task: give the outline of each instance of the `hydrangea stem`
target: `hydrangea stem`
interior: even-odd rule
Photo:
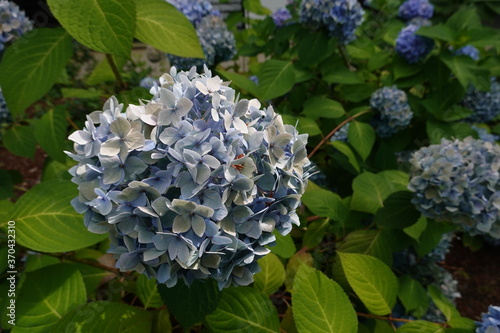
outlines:
[[[106,54],[106,58],[117,81],[117,90],[120,90],[125,88],[125,85],[114,60],[112,56],[110,54]]]
[[[50,253],[40,252],[38,253],[58,258],[62,260],[68,260],[70,261],[84,264],[98,268],[117,274],[121,273],[119,269],[105,265],[86,259],[80,258],[76,258],[69,256],[65,253]]]
[[[369,314],[364,313],[356,312],[357,315],[361,317],[370,318],[388,321],[393,322],[401,322],[408,323],[416,321],[414,320],[399,318],[394,318],[389,316],[389,317],[384,316],[380,316]],[[449,326],[445,323],[439,323],[433,322],[434,324],[439,325],[444,327],[448,327]]]
[[[336,127],[326,136],[322,139],[318,145],[314,148],[308,156],[309,159],[325,144],[339,129],[347,123],[362,115],[372,111],[369,109],[364,111],[363,111],[352,116],[351,116],[342,122]]]

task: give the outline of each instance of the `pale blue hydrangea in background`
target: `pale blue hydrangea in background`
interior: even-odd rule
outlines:
[[[414,18],[421,18],[430,19],[433,15],[434,8],[432,4],[427,0],[407,0],[400,6],[398,16],[404,20],[410,20]]]
[[[150,76],[146,76],[140,81],[139,86],[145,88],[149,90],[150,89],[156,85],[158,85],[158,81],[152,77]]]
[[[24,11],[20,10],[18,6],[13,2],[8,1],[4,0],[0,0],[0,56],[5,47],[5,44],[11,42],[25,34],[27,32],[33,29],[33,22],[25,15]]]
[[[413,113],[408,103],[408,99],[405,92],[393,86],[394,87],[384,87],[377,90],[373,93],[370,99],[370,103],[371,107],[378,111],[372,121],[373,124],[378,135],[384,138],[387,138],[404,129],[409,125],[413,117]]]
[[[498,135],[492,134],[490,133],[484,128],[473,125],[473,126],[470,127],[475,130],[478,134],[480,140],[487,142],[491,142],[500,141],[500,136]]]
[[[473,112],[469,117],[464,120],[476,123],[490,122],[500,115],[500,84],[492,77],[490,91],[485,92],[479,90],[472,86],[469,87],[462,103],[462,105]]]
[[[412,165],[409,189],[414,192],[413,202],[418,210],[427,217],[439,220],[449,220],[459,225],[472,235],[483,234],[500,239],[500,146],[490,142],[486,142],[468,137],[461,141],[457,140],[451,141],[443,139],[441,143],[422,148],[415,152],[410,161]]]
[[[356,30],[362,23],[364,19],[364,12],[358,1],[354,0],[338,0],[334,1],[328,0],[302,0],[299,11],[300,21],[314,29],[319,29],[323,28],[327,30],[330,36],[337,38],[340,44],[347,44],[357,38],[355,34]]]
[[[184,70],[188,70],[195,65],[200,71],[205,63],[208,67],[212,67],[218,63],[232,59],[236,53],[236,41],[233,33],[228,30],[226,25],[222,18],[218,16],[209,15],[203,18],[197,26],[196,31],[206,58],[202,59],[196,58],[185,58],[172,55],[168,55],[170,61],[172,65]]]
[[[254,75],[250,76],[249,79],[257,85],[259,84],[259,80],[258,76]]]
[[[12,117],[10,111],[8,110],[6,102],[2,92],[1,87],[0,88],[0,126],[2,126],[8,124],[12,122]]]
[[[417,63],[426,57],[432,50],[434,46],[434,42],[432,39],[422,36],[416,35],[416,33],[421,26],[426,26],[430,25],[430,22],[424,19],[417,18],[412,20],[409,24],[400,31],[396,40],[396,52],[410,64]]]
[[[282,27],[286,25],[292,18],[292,16],[287,8],[278,8],[271,16],[277,28],[278,27]]]
[[[482,322],[477,323],[478,327],[476,329],[475,333],[500,333],[500,306],[494,306],[490,305],[488,308],[488,313],[482,313]]]
[[[271,107],[263,108],[257,100],[238,100],[237,92],[212,75],[208,68],[202,76],[193,69],[189,72],[178,72],[175,67],[161,77],[159,87],[151,89],[153,96],[151,101],[143,101],[138,105],[129,105],[126,111],[114,96],[108,100],[101,111],[96,111],[87,116],[85,128],[70,135],[76,153],[67,153],[79,163],[70,170],[72,181],[78,184],[79,195],[71,202],[77,211],[84,214],[85,225],[92,233],[110,233],[111,245],[110,251],[117,259],[117,267],[122,271],[135,270],[169,286],[175,285],[180,278],[188,285],[197,279],[214,278],[221,289],[233,285],[249,285],[253,280],[253,274],[260,270],[256,261],[271,251],[267,247],[275,243],[274,229],[284,235],[290,232],[293,224],[300,224],[296,212],[307,183],[309,162],[306,151],[307,134],[299,134],[293,126],[283,124],[282,118]]]
[[[477,61],[480,59],[480,54],[479,50],[475,47],[471,45],[467,45],[458,49],[453,52],[456,55],[463,55],[468,56],[474,60]]]
[[[348,123],[343,126],[337,131],[334,134],[330,139],[330,141],[340,141],[347,142],[348,136],[348,131],[350,124],[351,123]]]
[[[165,0],[173,5],[188,18],[188,20],[196,26],[205,16],[210,15],[220,15],[220,13],[214,9],[210,1],[206,0]]]

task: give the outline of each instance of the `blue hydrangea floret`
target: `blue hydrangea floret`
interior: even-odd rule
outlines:
[[[416,207],[420,211],[427,217],[439,220],[448,220],[460,225],[472,235],[484,234],[499,239],[500,236],[500,146],[494,143],[481,141],[468,137],[464,139],[451,141],[443,138],[441,143],[422,148],[415,152],[410,161],[412,165],[409,189],[415,193],[412,200]]]
[[[12,122],[12,116],[9,110],[8,110],[6,102],[2,92],[1,86],[0,88],[0,128]]]
[[[287,8],[278,8],[271,16],[277,28],[285,26],[292,18],[291,14]]]
[[[299,11],[299,16],[300,22],[305,24],[314,29],[326,29],[330,36],[337,38],[341,44],[347,44],[356,39],[355,31],[361,25],[364,19],[364,12],[360,4],[357,0],[338,0],[334,1],[328,0],[302,0]]]
[[[413,113],[408,103],[408,99],[405,92],[393,86],[394,87],[384,87],[377,90],[373,93],[370,99],[370,104],[377,112],[372,121],[377,133],[380,137],[387,138],[404,129],[409,125],[413,117]]]
[[[465,119],[468,121],[478,123],[488,122],[497,118],[500,114],[500,84],[492,77],[491,82],[490,90],[485,92],[479,90],[473,86],[469,86],[466,95],[461,104],[473,112],[470,116]]]
[[[111,241],[110,251],[117,259],[116,267],[123,271],[135,270],[171,287],[180,279],[189,285],[195,280],[211,278],[216,280],[221,289],[233,285],[248,285],[259,268],[256,261],[268,253],[275,240],[274,229],[283,235],[290,232],[293,225],[300,223],[296,212],[309,175],[306,147],[307,134],[299,134],[293,126],[284,124],[280,115],[276,114],[272,107],[262,108],[258,100],[238,99],[236,92],[205,68],[205,74],[197,74],[194,68],[189,72],[179,72],[173,67],[169,73],[162,76],[151,100],[128,106],[126,111],[114,96],[109,99],[101,110],[89,114],[83,130],[76,131],[68,137],[74,142],[74,153],[67,154],[79,163],[70,170],[73,182],[78,184],[79,195],[71,201],[77,212],[83,213],[86,227],[93,233],[109,233]]]
[[[331,142],[336,141],[338,141],[347,142],[348,138],[348,130],[350,126],[350,122],[347,123],[334,133],[334,134],[330,139]]]
[[[407,0],[399,7],[399,11],[398,16],[402,19],[407,21],[416,18],[421,18],[430,19],[433,15],[434,10],[434,6],[427,0]]]
[[[204,17],[208,15],[216,15],[221,14],[214,9],[210,1],[206,0],[165,0],[174,6],[187,17],[189,21],[195,25],[201,22]]]
[[[500,306],[496,306],[490,305],[488,308],[488,313],[482,313],[482,322],[476,324],[479,326],[476,329],[475,333],[500,333]]]
[[[426,26],[431,24],[427,20],[418,18],[412,20],[409,24],[400,31],[396,40],[396,52],[410,64],[417,63],[426,57],[432,50],[434,46],[434,42],[432,39],[422,36],[417,35],[416,33],[421,26]]]
[[[17,5],[13,2],[8,1],[4,0],[0,0],[0,55],[4,48],[5,48],[5,44],[11,42],[25,34],[27,32],[33,29],[33,23]]]
[[[479,50],[475,47],[471,45],[466,45],[454,51],[454,55],[464,55],[469,57],[476,61],[478,61],[480,58],[480,54]]]

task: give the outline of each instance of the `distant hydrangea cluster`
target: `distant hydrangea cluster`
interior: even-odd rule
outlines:
[[[492,77],[490,91],[487,92],[481,91],[472,86],[469,87],[462,103],[462,105],[473,112],[466,120],[471,122],[478,123],[488,122],[494,119],[500,115],[500,84]]]
[[[434,8],[432,4],[427,0],[407,0],[400,6],[398,16],[402,19],[407,21],[416,18],[422,18],[429,19],[433,16]]]
[[[206,0],[165,0],[174,6],[188,18],[188,20],[196,26],[205,16],[212,15],[221,15],[218,11],[214,9],[210,1]]]
[[[9,1],[4,0],[0,0],[0,56],[5,48],[5,44],[14,40],[20,37],[29,31],[33,29],[33,22],[25,15],[24,11],[20,10],[18,6],[14,3]]]
[[[384,87],[377,90],[373,93],[370,99],[370,106],[378,111],[372,121],[377,133],[380,137],[387,138],[404,129],[409,125],[413,117],[413,113],[408,103],[408,99],[405,92],[393,86],[394,87]]]
[[[150,76],[146,76],[140,81],[139,86],[145,88],[149,90],[150,89],[156,85],[158,85],[158,84],[157,80]]]
[[[315,29],[325,28],[331,36],[337,38],[341,44],[347,44],[357,38],[355,34],[356,29],[361,25],[364,19],[364,12],[360,4],[357,0],[338,0],[334,1],[328,0],[302,0],[299,11],[299,16],[300,22],[310,26]]]
[[[1,87],[0,88],[0,128],[12,122],[12,117],[10,111],[8,110],[6,102],[2,92]]]
[[[292,16],[287,8],[278,8],[271,16],[277,28],[285,26],[292,18]]]
[[[490,305],[488,308],[488,313],[482,313],[482,322],[477,323],[476,333],[500,333],[500,306],[494,306]]]
[[[412,165],[409,189],[415,192],[412,201],[418,209],[427,217],[442,220],[449,220],[455,223],[462,225],[464,229],[473,235],[482,234],[500,239],[500,146],[490,142],[486,142],[468,137],[462,141],[458,140],[451,141],[443,139],[441,143],[422,148],[415,152],[410,161]]]
[[[480,140],[487,142],[491,142],[500,141],[500,136],[493,134],[490,133],[484,128],[473,125],[473,126],[470,127],[475,130],[477,133]]]
[[[204,17],[196,27],[196,31],[202,47],[205,57],[204,59],[190,58],[185,58],[172,55],[168,55],[171,64],[183,70],[189,70],[192,66],[196,66],[200,70],[204,64],[211,67],[220,62],[232,59],[236,53],[236,41],[233,33],[228,30],[226,24],[220,16],[209,15]]]
[[[283,235],[290,232],[293,224],[300,224],[296,212],[309,175],[306,147],[307,134],[298,134],[294,126],[283,124],[281,116],[275,113],[272,107],[262,108],[257,100],[237,100],[237,93],[205,67],[205,75],[197,74],[194,68],[189,72],[179,72],[173,67],[169,74],[163,74],[151,100],[130,106],[123,112],[123,106],[113,97],[106,102],[102,111],[96,111],[87,116],[85,128],[70,135],[76,153],[67,153],[79,163],[70,170],[73,182],[78,184],[79,195],[71,201],[77,212],[84,213],[85,226],[93,233],[110,233],[111,245],[110,251],[117,259],[116,267],[123,271],[135,270],[169,286],[175,285],[180,279],[189,285],[196,279],[214,278],[221,289],[233,285],[248,285],[259,268],[256,261],[268,253],[275,240],[274,229]]]
[[[453,52],[456,55],[463,55],[468,56],[474,60],[477,61],[480,59],[480,54],[479,50],[475,47],[471,45],[467,45],[458,49]]]
[[[398,35],[396,41],[396,52],[410,64],[417,63],[426,57],[432,50],[434,46],[434,42],[432,39],[422,36],[416,35],[416,33],[421,26],[429,26],[430,22],[425,19],[416,18],[411,20],[408,25],[401,30]]]
[[[330,141],[340,141],[347,142],[348,135],[348,131],[350,124],[351,123],[348,123],[343,126],[336,132],[334,134],[330,139]]]

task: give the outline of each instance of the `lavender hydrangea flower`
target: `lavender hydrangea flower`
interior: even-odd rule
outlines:
[[[27,32],[33,29],[33,22],[25,15],[24,11],[20,10],[18,6],[14,3],[9,1],[4,0],[0,0],[0,56],[5,46],[5,44],[11,42],[25,34]]]
[[[188,18],[188,20],[196,26],[205,16],[210,15],[218,14],[218,12],[214,10],[212,5],[210,1],[206,0],[165,0],[173,5]]]
[[[410,123],[413,116],[413,113],[409,106],[407,96],[405,92],[393,86],[394,87],[384,87],[377,90],[373,93],[370,99],[370,105],[379,112],[377,114],[372,121],[378,135],[384,138],[390,137],[394,134],[406,128]]]
[[[475,333],[500,333],[500,306],[494,306],[490,305],[488,308],[488,313],[482,313],[482,322],[476,324],[479,326],[476,329]]]
[[[315,29],[325,28],[329,35],[338,39],[341,44],[347,44],[356,39],[355,31],[362,23],[364,19],[364,12],[358,1],[354,0],[339,0],[335,1],[327,0],[302,0],[299,11],[300,22],[305,24]]]
[[[424,147],[415,152],[410,161],[412,165],[409,189],[414,192],[413,202],[418,210],[428,217],[443,220],[449,220],[460,225],[472,235],[483,234],[500,239],[500,146],[490,142],[486,142],[469,137],[462,140],[449,141],[444,138],[440,144]]]
[[[123,271],[135,270],[172,287],[181,279],[189,286],[194,280],[211,278],[217,281],[220,289],[233,285],[248,285],[259,268],[256,261],[271,251],[265,247],[275,243],[274,229],[284,235],[300,222],[296,213],[310,173],[306,149],[307,135],[299,134],[293,126],[283,124],[282,118],[270,107],[263,109],[257,100],[238,100],[236,91],[225,84],[205,67],[205,74],[199,74],[193,69],[189,72],[178,72],[174,67],[160,78],[160,85],[151,89],[152,99],[125,109],[114,96],[106,102],[102,110],[88,114],[84,129],[73,133],[69,137],[74,143],[74,153],[66,153],[79,163],[70,170],[73,182],[78,184],[79,196],[71,201],[77,211],[84,214],[85,226],[92,232],[109,233],[112,245],[109,251],[117,258],[117,268]]]
[[[430,22],[424,19],[413,19],[410,24],[403,28],[399,33],[396,40],[396,52],[405,59],[410,64],[416,63],[425,58],[430,53],[434,46],[434,42],[432,39],[422,36],[416,35],[416,33],[420,27],[430,25]]]
[[[150,89],[156,85],[157,87],[158,85],[158,84],[157,80],[150,76],[147,76],[140,80],[139,86],[145,88],[149,90]]]
[[[464,55],[469,57],[476,61],[477,61],[480,59],[480,55],[479,50],[475,47],[471,45],[467,45],[458,49],[453,52],[456,55]]]
[[[292,19],[292,16],[287,8],[278,8],[271,16],[277,28],[282,27],[286,25],[288,21]]]
[[[186,58],[170,55],[168,55],[171,64],[181,69],[188,70],[194,66],[200,70],[205,63],[208,67],[212,67],[218,63],[232,59],[236,53],[236,43],[234,34],[227,29],[227,26],[224,22],[221,17],[211,15],[203,18],[197,26],[196,31],[202,47],[205,57],[204,59],[192,58]]]
[[[474,112],[465,120],[476,123],[488,122],[494,119],[500,115],[500,84],[492,77],[490,91],[486,92],[477,90],[474,86],[469,87],[462,103],[462,105]]]
[[[432,4],[427,0],[407,0],[400,6],[398,16],[404,20],[408,21],[414,18],[420,17],[421,18],[430,19],[433,15],[434,8]]]

